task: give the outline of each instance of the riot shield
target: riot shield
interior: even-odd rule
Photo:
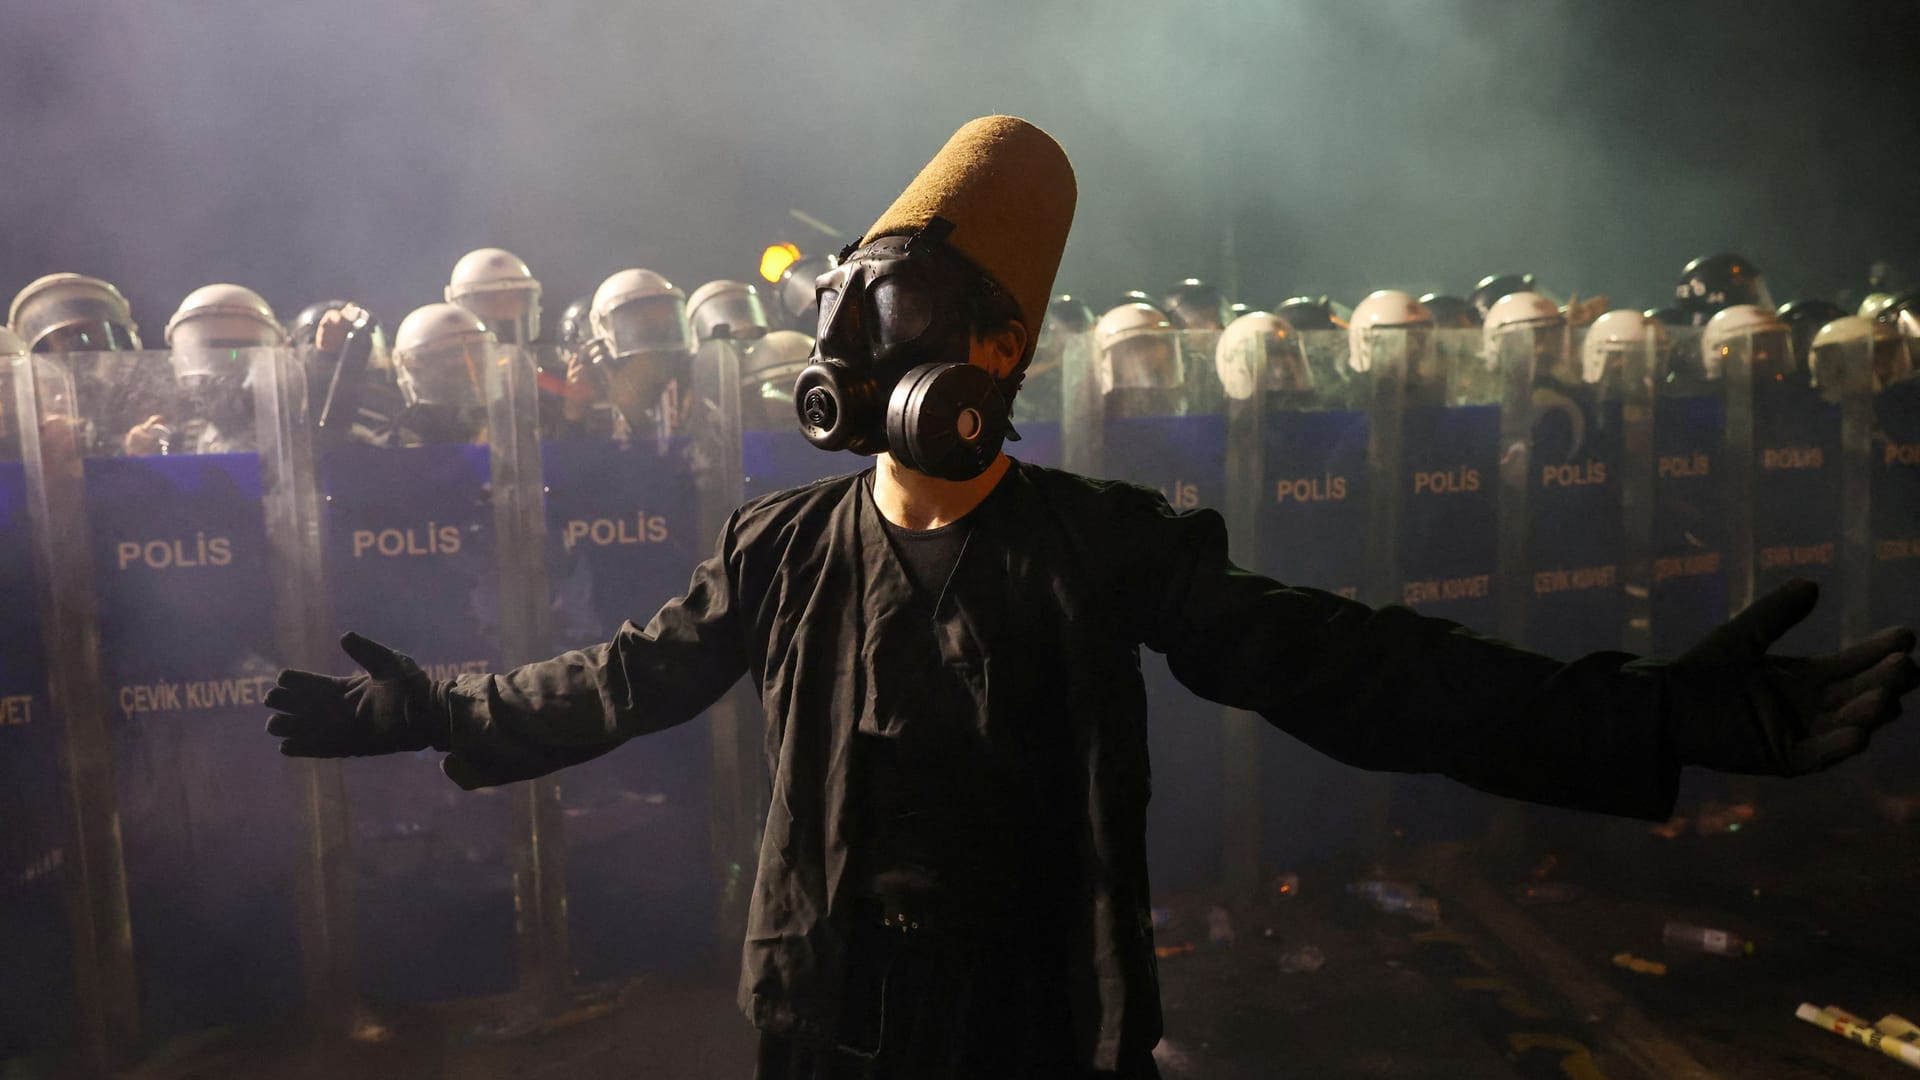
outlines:
[[[1365,373],[1354,373],[1347,363],[1347,332],[1330,329],[1299,334],[1310,385],[1284,388],[1259,378],[1245,386],[1258,413],[1258,436],[1230,449],[1230,462],[1257,459],[1261,468],[1255,486],[1256,569],[1287,584],[1315,588],[1376,604],[1398,599],[1391,526],[1394,501],[1378,497],[1396,490],[1402,382],[1399,368],[1384,364]],[[1265,723],[1258,734],[1259,850],[1262,864],[1293,869],[1335,856],[1351,847],[1369,826],[1383,789],[1380,779],[1322,754]]]
[[[1479,330],[1414,330],[1374,330],[1374,353],[1397,347],[1406,355],[1406,407],[1402,422],[1397,541],[1401,602],[1426,615],[1450,619],[1481,632],[1497,633],[1503,619],[1498,583],[1502,549],[1499,525],[1501,500],[1522,492],[1528,424],[1529,395],[1511,388],[1525,385],[1525,375],[1486,361]],[[1390,819],[1394,836],[1414,841],[1466,838],[1482,832],[1497,801],[1440,776],[1408,776],[1395,779]]]
[[[1841,606],[1837,578],[1842,536],[1843,456],[1841,446],[1841,403],[1823,396],[1813,382],[1805,358],[1793,355],[1789,333],[1783,327],[1744,335],[1725,344],[1722,358],[1727,382],[1729,459],[1749,461],[1750,479],[1732,487],[1747,499],[1728,506],[1737,536],[1746,535],[1744,564],[1730,581],[1729,614],[1795,576],[1822,584],[1827,600],[1778,642],[1778,650],[1789,655],[1831,651],[1840,645]]]
[[[1881,388],[1873,395],[1870,443],[1871,522],[1870,603],[1862,630],[1891,625],[1911,625],[1920,609],[1920,376],[1910,375]],[[1920,726],[1909,721],[1884,727],[1875,737],[1870,759],[1883,785],[1910,795],[1920,788]]]
[[[1677,655],[1726,618],[1729,608],[1728,578],[1729,536],[1723,497],[1746,474],[1726,452],[1727,422],[1722,373],[1701,363],[1698,329],[1675,328],[1671,347],[1661,355],[1655,391],[1654,434],[1652,651],[1659,655]]]
[[[0,610],[10,614],[0,626],[0,819],[7,823],[0,830],[0,925],[5,925],[11,959],[0,972],[0,1060],[68,1038],[75,1027],[72,934],[68,911],[70,826],[65,801],[59,725],[49,708],[41,621],[34,618],[36,585],[26,475],[21,459],[14,378],[31,379],[31,362],[21,357],[0,368]]]
[[[500,541],[493,491],[492,428],[483,388],[475,386],[471,404],[415,406],[377,441],[346,441],[325,448],[317,465],[326,502],[321,526],[334,635],[350,629],[413,655],[435,679],[501,668],[505,660],[502,614],[513,604],[503,593],[496,557]],[[345,772],[354,871],[353,900],[361,984],[371,998],[389,1002],[426,1001],[511,991],[516,985],[515,820],[513,788],[463,792],[440,774],[434,752],[354,759]],[[335,652],[326,670],[350,674],[352,663]],[[488,372],[513,354],[505,352],[475,366]]]
[[[717,897],[712,870],[714,732],[704,720],[650,735],[600,759],[574,767],[559,778],[567,841],[567,924],[574,971],[587,981],[670,970],[711,947]],[[620,431],[572,431],[542,440],[552,652],[581,648],[608,640],[627,618],[644,625],[660,605],[684,591],[690,573],[710,548],[712,508],[701,506],[702,495],[719,499],[712,476],[731,430],[725,409],[704,394],[695,394],[692,407],[668,429],[646,422],[623,424]],[[718,339],[703,346],[703,354],[733,347]],[[704,354],[700,369],[716,365]]]
[[[1119,343],[1128,353],[1093,356],[1094,394],[1075,394],[1079,408],[1098,407],[1097,413],[1075,417],[1068,431],[1097,434],[1099,442],[1097,475],[1157,488],[1176,511],[1224,506],[1226,433],[1212,357],[1213,331],[1145,331]],[[1222,851],[1222,708],[1195,696],[1173,677],[1162,655],[1150,654],[1141,658],[1151,720],[1148,735],[1156,792],[1148,813],[1148,851],[1158,887],[1185,888],[1212,881],[1220,872]],[[1067,446],[1067,460],[1092,457],[1087,448]]]
[[[1502,593],[1509,608],[1500,631],[1525,647],[1563,658],[1626,646],[1629,619],[1628,483],[1650,482],[1651,477],[1628,476],[1629,422],[1645,427],[1650,413],[1646,406],[1651,389],[1650,343],[1620,357],[1619,363],[1587,380],[1572,358],[1580,354],[1570,341],[1565,353],[1555,357],[1502,355],[1503,371],[1528,373],[1524,381],[1514,376],[1508,390],[1509,405],[1524,410],[1525,466],[1517,505],[1501,507],[1502,546],[1525,555],[1503,563]],[[1533,344],[1524,333],[1505,337],[1507,352]]]
[[[60,650],[54,699],[67,727],[76,823],[84,849],[103,809],[118,816],[128,926],[144,1018],[158,1031],[173,1031],[256,1018],[291,1009],[301,1000],[300,865],[305,852],[297,768],[262,745],[260,701],[278,669],[275,562],[266,527],[260,446],[276,437],[256,423],[258,393],[284,376],[284,355],[273,350],[223,350],[211,354],[103,353],[34,361],[38,438],[29,441],[27,463],[46,513],[34,522],[49,590],[47,621],[73,647]],[[112,919],[112,868],[98,851],[83,852],[92,934]]]
[[[1077,366],[1084,368],[1092,340],[1084,333],[1051,333],[1043,325],[1041,341],[1013,403],[1011,419],[1021,439],[1006,443],[1005,452],[1023,462],[1057,468],[1063,465],[1062,421],[1068,370]]]

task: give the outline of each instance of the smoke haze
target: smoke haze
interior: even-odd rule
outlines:
[[[1869,261],[1890,256],[1912,269],[1920,242],[1913,121],[1920,94],[1920,9],[1905,3],[1574,3],[1416,2],[964,3],[554,3],[325,0],[295,5],[183,0],[162,5],[69,0],[15,13],[0,40],[7,180],[0,187],[0,294],[56,269],[106,276],[130,295],[150,342],[180,297],[211,280],[251,285],[283,314],[335,294],[368,300],[389,323],[438,295],[454,259],[474,246],[508,246],[545,282],[548,316],[619,267],[648,265],[688,289],[712,277],[751,277],[764,244],[789,238],[811,252],[839,246],[788,215],[796,207],[854,236],[961,122],[988,111],[1026,115],[1059,137],[1077,165],[1082,201],[1059,284],[1103,302],[1132,286],[1155,290],[1188,273],[1223,281],[1256,306],[1307,290],[1349,300],[1384,286],[1464,292],[1481,273],[1530,268],[1557,294],[1603,292],[1637,307],[1661,302],[1688,257],[1731,248],[1764,267],[1779,298],[1860,288]]]

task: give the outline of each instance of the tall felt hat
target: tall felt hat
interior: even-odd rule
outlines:
[[[1061,146],[1043,130],[1024,120],[1007,115],[978,118],[960,128],[862,237],[861,246],[886,236],[914,234],[938,217],[954,226],[946,242],[989,276],[1015,300],[1028,331],[1028,358],[1036,345],[1074,213],[1078,193],[1072,166]]]

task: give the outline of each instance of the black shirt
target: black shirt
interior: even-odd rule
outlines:
[[[890,911],[917,915],[952,928],[994,935],[1047,920],[1035,909],[1059,906],[1053,883],[1071,851],[1063,808],[1053,805],[1061,788],[1046,778],[1066,767],[1072,749],[1067,739],[1034,741],[1033,735],[1051,728],[1064,733],[1063,702],[1052,702],[1037,687],[1023,695],[1022,722],[990,732],[963,672],[941,663],[937,635],[943,600],[977,526],[992,519],[998,501],[990,497],[962,519],[929,531],[907,529],[891,523],[872,506],[912,587],[919,617],[908,622],[914,650],[925,654],[927,674],[911,699],[897,703],[891,724],[856,737],[853,762],[864,839],[856,889]]]

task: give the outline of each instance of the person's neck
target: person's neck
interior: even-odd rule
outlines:
[[[1002,452],[980,476],[964,481],[951,481],[916,472],[898,463],[891,454],[878,455],[873,484],[873,499],[885,519],[898,527],[913,530],[935,529],[957,521],[978,506],[993,490],[1011,464],[1011,460]]]

